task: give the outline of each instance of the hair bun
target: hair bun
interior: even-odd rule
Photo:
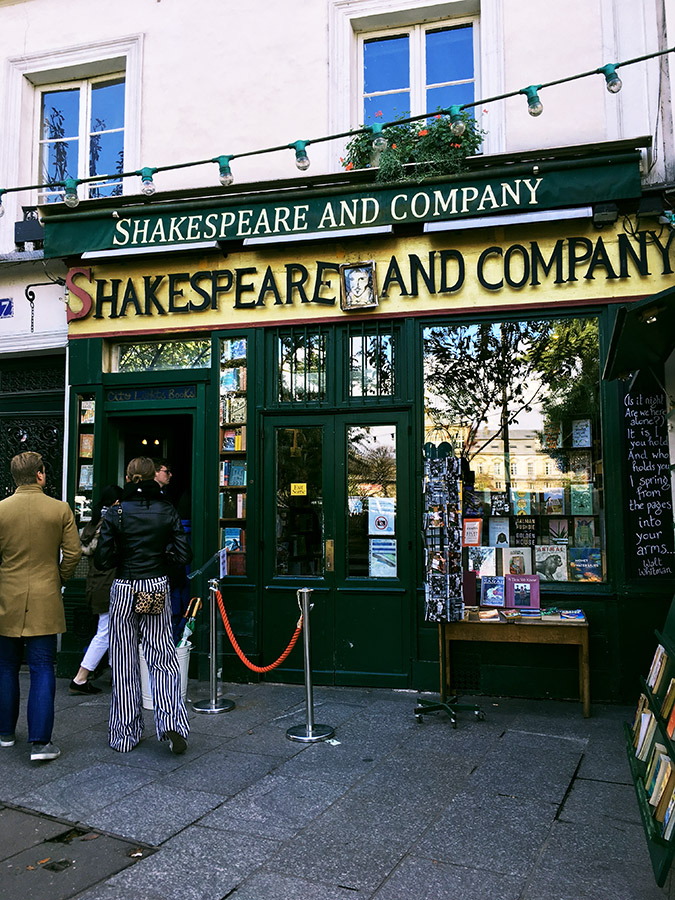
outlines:
[[[142,480],[142,475],[139,473],[134,473],[132,476],[132,481],[135,485],[136,484],[140,483],[143,479]]]

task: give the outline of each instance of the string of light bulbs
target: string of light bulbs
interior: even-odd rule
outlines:
[[[3,197],[8,193],[42,189],[64,188],[64,203],[72,209],[79,204],[78,188],[80,184],[115,181],[134,176],[141,178],[141,192],[146,196],[152,196],[156,190],[154,175],[161,172],[217,163],[219,170],[219,181],[224,187],[234,184],[231,162],[235,159],[288,150],[294,151],[296,167],[305,172],[311,164],[306,148],[311,145],[347,137],[352,138],[362,134],[372,134],[372,146],[375,153],[379,153],[387,148],[388,142],[385,132],[387,128],[423,120],[433,116],[447,116],[451,133],[460,138],[467,127],[463,111],[521,95],[526,96],[528,113],[534,117],[540,116],[544,108],[538,93],[549,87],[596,75],[604,75],[607,90],[611,93],[618,93],[623,87],[617,69],[675,52],[675,47],[666,49],[619,62],[607,64],[587,71],[478,100],[388,122],[380,122],[360,128],[306,140],[300,140],[271,147],[232,154],[224,154],[206,159],[163,166],[149,167],[119,173],[51,181],[38,184],[4,188],[0,188],[0,217],[4,214]]]

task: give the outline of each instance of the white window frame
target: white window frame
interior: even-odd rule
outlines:
[[[364,43],[374,39],[401,36],[407,36],[409,40],[410,84],[409,88],[410,104],[410,112],[405,114],[412,116],[435,111],[426,109],[426,33],[444,28],[458,27],[464,25],[472,25],[474,72],[473,82],[475,98],[479,80],[478,64],[479,60],[479,24],[476,17],[464,17],[455,19],[429,23],[417,24],[402,28],[395,27],[373,32],[365,32],[357,36],[358,42],[358,75],[359,117],[357,125],[363,125],[364,85]],[[401,94],[400,90],[382,93]],[[480,110],[474,110],[477,119],[480,115]],[[455,83],[464,84],[468,80],[462,80]]]
[[[78,133],[72,137],[78,137],[78,160],[77,171],[73,177],[80,178],[89,178],[90,140],[94,132],[90,132],[92,88],[99,84],[120,79],[124,80],[126,96],[126,72],[120,71],[104,75],[36,87],[35,118],[35,128],[34,132],[36,144],[34,177],[32,183],[41,183],[42,179],[41,161],[43,144],[56,143],[56,139],[42,140],[42,98],[45,93],[67,90],[80,90]],[[48,202],[47,199],[63,193],[57,189],[47,190],[40,188],[37,192],[38,204]],[[80,199],[86,199],[89,195],[89,190],[97,185],[94,183],[87,183],[79,186]],[[122,127],[107,129],[102,134],[126,132],[126,120]],[[100,184],[111,185],[116,179],[109,180]],[[121,179],[122,185],[125,179]],[[126,141],[124,147],[126,152]]]
[[[329,14],[329,103],[328,112],[330,133],[338,133],[359,127],[363,116],[362,82],[359,47],[359,38],[366,33],[372,34],[424,23],[434,27],[459,23],[462,18],[476,18],[475,31],[478,35],[478,51],[474,60],[476,100],[505,93],[503,0],[394,0],[328,0]],[[490,104],[488,119],[484,123],[487,133],[482,146],[483,153],[492,154],[505,151],[505,103]],[[335,164],[337,169],[344,147],[335,146]]]
[[[125,170],[140,167],[140,136],[142,86],[143,34],[119,38],[85,44],[65,49],[10,58],[5,64],[6,86],[4,107],[0,112],[4,126],[0,131],[0,181],[3,187],[37,183],[37,134],[35,130],[35,105],[39,103],[39,93],[36,88],[99,75],[109,75],[125,71]],[[20,206],[37,206],[37,191],[4,194],[3,203],[7,213],[0,221],[0,248],[13,245],[14,222],[21,218]],[[123,182],[123,193],[133,192],[133,187]]]

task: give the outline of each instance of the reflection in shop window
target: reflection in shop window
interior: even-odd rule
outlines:
[[[356,426],[347,428],[348,494],[347,524],[348,530],[348,575],[354,577],[393,578],[397,576],[396,501],[396,425]]]
[[[120,373],[127,372],[174,370],[208,368],[211,364],[211,339],[195,339],[197,340],[121,343],[113,345],[112,364],[112,371]]]
[[[482,545],[477,575],[539,573],[542,582],[594,582],[606,580],[601,438],[598,319],[592,317],[431,327],[424,330],[425,424],[427,435],[442,427],[452,436],[457,452],[462,454],[474,475],[474,485],[464,484],[465,515],[483,518]],[[507,530],[509,547],[520,549],[517,554],[490,545],[498,526]],[[505,484],[495,476],[506,475]]]
[[[306,329],[293,329],[289,332],[281,335],[278,342],[278,399],[282,402],[299,402],[324,401],[326,392],[326,335],[322,332]]]
[[[351,397],[390,396],[394,394],[393,359],[393,334],[375,334],[363,334],[350,337],[349,382],[349,392]]]

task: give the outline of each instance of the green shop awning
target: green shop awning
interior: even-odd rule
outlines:
[[[662,365],[668,358],[675,348],[675,285],[673,287],[625,307],[619,308],[613,331],[603,374],[605,380],[624,378],[641,369]]]
[[[222,242],[264,237],[281,241],[289,235],[338,233],[346,229],[417,224],[479,216],[583,206],[598,202],[630,199],[640,197],[639,150],[567,160],[546,159],[536,163],[493,166],[435,180],[382,185],[372,183],[343,185],[338,189],[295,186],[295,190],[279,191],[226,192],[213,196],[180,201],[157,198],[139,205],[138,198],[87,202],[72,210],[43,210],[45,224],[44,257],[74,257],[87,251],[161,249],[207,241]]]

